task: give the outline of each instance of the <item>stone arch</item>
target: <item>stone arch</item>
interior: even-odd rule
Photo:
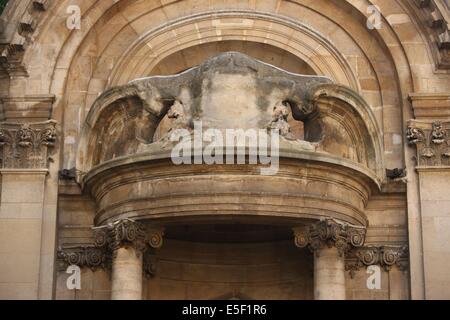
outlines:
[[[364,80],[359,79],[359,85],[363,84],[362,94],[376,112],[378,122],[383,124],[384,113],[390,114],[394,112],[399,112],[399,105],[406,102],[398,97],[399,93],[395,88],[397,85],[395,72],[389,75],[383,75],[382,80]],[[89,82],[88,88],[84,89],[78,94],[75,93],[79,84],[70,84],[70,77],[66,91],[71,94],[67,96],[68,100],[63,104],[68,106],[75,105],[84,109],[88,109],[99,93],[104,90],[105,80],[98,79],[91,75],[87,81]],[[402,129],[400,123],[394,127],[390,127],[393,132],[388,132],[385,139],[392,140],[392,134],[400,135]],[[67,128],[70,135],[78,135],[79,130],[68,125]],[[73,157],[74,152],[73,146],[68,146],[67,158]],[[65,112],[69,112],[68,118],[73,118],[75,110],[71,111],[65,108]],[[103,65],[110,64],[107,60],[97,59]],[[77,116],[83,119],[84,115],[77,110]],[[386,70],[392,68],[384,66],[377,68]],[[387,147],[391,149],[391,143],[385,142]],[[98,70],[93,72],[100,74],[105,72]],[[396,63],[400,66],[399,61],[402,59],[396,59]],[[67,166],[74,165],[69,160]],[[387,108],[380,108],[383,104]],[[409,83],[407,82],[398,81],[401,83]],[[75,64],[79,64],[78,60]],[[375,89],[371,89],[375,85]],[[365,90],[369,87],[369,91]],[[402,70],[402,75],[405,73]],[[379,126],[384,127],[384,124]],[[389,59],[384,61],[391,61]],[[390,164],[392,166],[397,164]],[[390,90],[390,92],[385,91]],[[377,84],[380,81],[382,82]]]
[[[349,65],[334,46],[317,32],[298,21],[268,13],[242,10],[223,10],[221,11],[207,12],[186,16],[151,30],[141,36],[127,49],[111,72],[107,86],[112,86],[126,83],[132,79],[147,76],[157,64],[168,55],[183,49],[203,43],[227,40],[241,40],[266,43],[283,49],[297,56],[308,64],[318,75],[326,75],[339,82],[358,90],[358,85]],[[330,56],[330,60],[319,58],[320,54]],[[215,33],[217,24],[221,26],[221,33]],[[142,57],[136,61],[132,61],[134,57]]]

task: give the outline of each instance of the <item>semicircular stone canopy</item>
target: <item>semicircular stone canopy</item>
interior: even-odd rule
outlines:
[[[284,213],[291,218],[296,217],[296,213],[311,218],[330,215],[353,223],[366,224],[364,209],[372,190],[381,184],[383,163],[381,144],[375,119],[368,106],[360,96],[348,88],[337,85],[325,77],[294,74],[236,52],[227,52],[207,60],[198,66],[173,76],[155,76],[135,80],[124,86],[109,89],[96,100],[88,115],[82,134],[77,167],[82,173],[79,179],[83,186],[90,190],[99,205],[97,223],[119,216],[132,217],[136,216],[162,218],[175,215],[189,215],[210,214],[214,211],[229,214],[254,214],[271,215],[267,202],[253,203],[262,194],[276,202],[290,197],[297,198]],[[220,163],[208,167],[205,163],[179,168],[169,161],[176,142],[168,137],[177,130],[182,130],[193,137],[200,125],[202,132],[209,129],[223,133],[229,129],[247,131],[279,132],[280,171],[272,177],[248,177],[259,173],[248,163],[245,167]],[[233,190],[238,193],[244,190],[251,195],[247,200],[231,198],[243,205],[249,200],[255,206],[245,210],[239,206],[226,208],[215,205],[212,194],[217,196]],[[190,197],[190,202],[181,207],[167,204],[163,198],[176,195],[180,196],[179,205],[183,203],[183,196]],[[197,175],[209,175],[210,184]],[[160,183],[161,179],[170,184],[170,189]],[[190,174],[199,177],[190,184]],[[240,179],[247,176],[248,185]],[[141,205],[150,199],[152,205]],[[224,153],[229,142],[224,140]],[[331,200],[336,207],[324,203]],[[159,207],[155,207],[158,198],[161,202]],[[232,174],[235,182],[229,182]],[[306,199],[317,203],[305,203]],[[134,198],[140,205],[132,203]],[[318,201],[326,196],[328,200]]]

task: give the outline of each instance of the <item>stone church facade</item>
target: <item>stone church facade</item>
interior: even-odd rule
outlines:
[[[310,299],[450,299],[450,125],[450,3],[446,0],[256,0],[234,1],[206,0],[5,0],[0,22],[0,299]],[[230,129],[245,134],[243,141],[258,141],[258,146],[234,146],[226,138]],[[69,287],[69,277],[79,274],[80,287]],[[177,163],[173,150],[181,149],[184,163]],[[261,149],[262,140],[269,150]]]

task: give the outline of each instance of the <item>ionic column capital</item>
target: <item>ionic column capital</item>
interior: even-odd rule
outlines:
[[[164,228],[155,228],[153,227],[149,228],[140,222],[129,219],[122,219],[108,224],[104,226],[94,228],[94,239],[96,247],[109,249],[113,254],[118,248],[131,246],[135,249],[137,253],[144,253],[148,248],[148,247],[156,249],[160,248],[163,243]]]
[[[378,265],[386,271],[390,271],[395,266],[402,271],[406,270],[408,267],[408,245],[384,245],[378,246],[373,245],[354,249],[347,258],[346,263],[346,270],[350,272],[350,276],[353,277],[354,273],[361,268],[373,265]]]
[[[58,248],[57,255],[60,264],[59,266],[61,270],[66,269],[70,265],[76,265],[81,268],[86,267],[94,271],[101,269],[110,269],[111,265],[111,261],[110,256],[106,251],[96,247],[90,246],[77,246],[79,247],[74,247]]]
[[[331,219],[325,219],[306,226],[293,228],[295,245],[300,248],[308,247],[314,252],[325,247],[336,247],[341,256],[347,253],[352,248],[363,246],[365,240],[366,228],[361,226],[357,226]]]

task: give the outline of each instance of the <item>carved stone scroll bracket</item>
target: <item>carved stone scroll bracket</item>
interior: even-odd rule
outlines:
[[[81,268],[85,267],[95,271],[99,269],[111,269],[111,257],[108,252],[100,248],[93,246],[78,246],[80,247],[59,248],[57,253],[57,257],[59,261],[59,270],[61,271],[66,269],[70,265],[76,265]]]
[[[49,149],[55,146],[57,133],[56,126],[56,122],[52,120],[44,122],[36,123],[0,123],[0,168],[5,169],[46,169],[51,159]]]
[[[151,227],[147,228],[147,236],[146,241],[150,248],[155,249],[159,249],[161,248],[163,244],[164,230],[163,228],[156,228]]]
[[[296,247],[303,248],[307,247],[316,254],[319,254],[319,249],[326,247],[336,247],[341,256],[345,255],[350,249],[363,246],[365,240],[366,228],[361,226],[356,226],[331,219],[327,219],[305,226],[293,228]]]
[[[426,122],[414,120],[409,121],[407,130],[406,137],[410,145],[415,145],[417,152],[416,161],[417,159],[417,166],[450,166],[450,122],[443,122],[439,121],[431,122]]]
[[[408,269],[408,247],[405,245],[384,245],[380,246],[368,246],[355,249],[349,253],[346,259],[346,268],[352,279],[359,268],[366,267],[373,265],[378,265],[388,272],[394,267],[396,266],[399,270],[404,271]]]

